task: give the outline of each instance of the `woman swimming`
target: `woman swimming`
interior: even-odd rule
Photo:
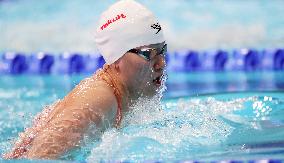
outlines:
[[[136,101],[141,97],[152,97],[158,92],[161,82],[165,65],[165,56],[167,48],[161,27],[152,12],[140,4],[132,0],[121,0],[110,7],[102,14],[95,35],[95,40],[98,48],[107,63],[92,76],[83,80],[66,96],[61,100],[46,108],[36,117],[33,126],[25,130],[21,135],[11,152],[4,155],[6,159],[26,158],[31,159],[56,159],[73,148],[80,146],[84,134],[86,133],[90,126],[94,125],[102,131],[108,128],[113,127],[119,128],[123,116]]]

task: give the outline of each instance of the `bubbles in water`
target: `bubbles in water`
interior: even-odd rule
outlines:
[[[233,127],[225,123],[220,117],[223,115],[229,114],[237,110],[243,109],[243,103],[249,99],[238,99],[226,102],[217,100],[211,97],[205,100],[198,99],[186,100],[181,99],[177,101],[169,101],[162,104],[159,96],[156,96],[151,99],[140,99],[136,104],[131,107],[132,110],[125,116],[122,122],[122,129],[118,130],[114,129],[109,130],[103,134],[101,141],[97,146],[93,148],[91,156],[87,159],[91,161],[110,160],[136,160],[151,160],[159,158],[175,159],[180,156],[189,155],[194,156],[194,149],[202,150],[202,148],[216,146],[220,145],[234,129]]]
[[[263,101],[261,100],[257,100],[253,102],[253,109],[255,114],[255,118],[254,118],[255,120],[259,118],[263,120],[265,120],[267,115],[272,111],[272,108],[266,104],[266,102],[270,102],[272,101],[272,97],[265,96],[263,99]]]

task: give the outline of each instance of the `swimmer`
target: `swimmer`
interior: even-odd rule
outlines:
[[[92,76],[83,80],[67,95],[61,100],[46,108],[36,117],[32,126],[19,135],[19,139],[15,144],[11,152],[4,155],[5,159],[57,159],[64,154],[74,148],[79,147],[84,135],[91,125],[95,125],[101,132],[112,127],[119,128],[121,120],[132,104],[142,97],[150,98],[157,94],[160,87],[165,66],[165,56],[167,48],[161,27],[153,13],[143,6],[133,0],[122,0],[117,2],[107,9],[102,15],[95,33],[95,40],[98,48],[107,63]]]

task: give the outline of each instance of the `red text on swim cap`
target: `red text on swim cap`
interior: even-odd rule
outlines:
[[[121,15],[118,15],[114,18],[110,20],[108,20],[105,24],[101,26],[101,30],[103,30],[109,26],[110,24],[115,22],[116,21],[122,19],[120,18],[125,18],[127,17],[123,14],[119,14]]]

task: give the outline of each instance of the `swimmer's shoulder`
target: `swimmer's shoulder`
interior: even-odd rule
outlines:
[[[68,95],[65,100],[72,105],[80,105],[77,107],[82,107],[87,108],[92,112],[97,115],[107,116],[106,115],[113,117],[114,117],[118,106],[117,101],[112,89],[103,81],[92,77],[89,77],[82,80]]]

